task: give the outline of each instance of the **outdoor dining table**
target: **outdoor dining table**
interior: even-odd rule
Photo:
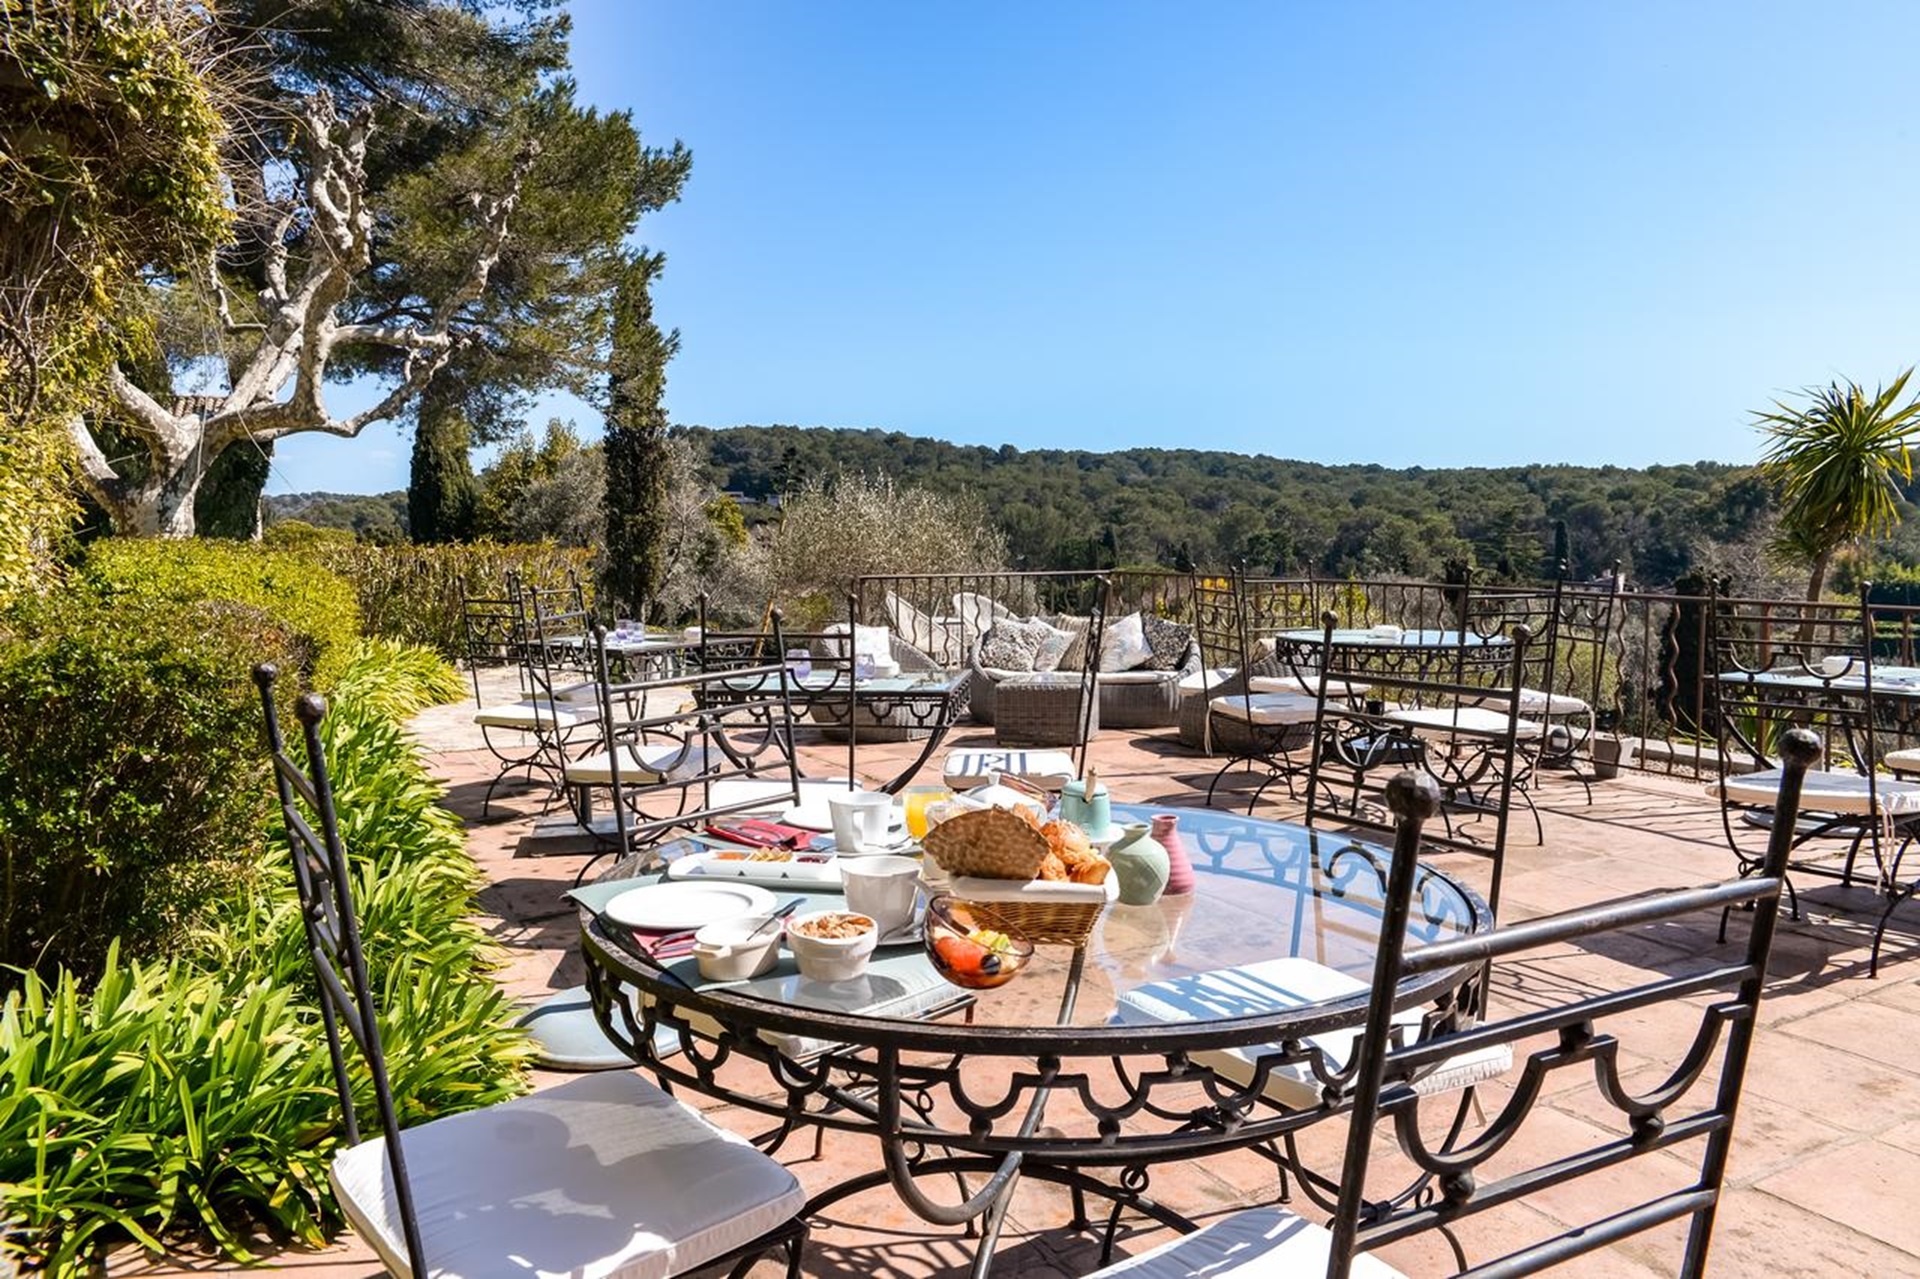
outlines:
[[[1269,1071],[1296,1070],[1318,1097],[1320,1070],[1341,1068],[1367,1004],[1390,850],[1326,832],[1206,809],[1173,811],[1196,872],[1196,891],[1146,906],[1108,905],[1083,946],[1041,946],[1031,964],[1003,988],[968,992],[945,983],[917,943],[879,950],[864,977],[834,984],[803,980],[786,957],[768,975],[742,983],[706,983],[693,958],[657,960],[599,910],[658,854],[674,859],[695,847],[671,845],[629,858],[577,895],[593,1008],[607,1035],[667,1083],[770,1118],[769,1145],[808,1125],[877,1138],[878,1166],[816,1195],[808,1213],[886,1184],[918,1215],[933,1224],[981,1226],[974,1273],[986,1273],[1015,1182],[1023,1176],[1069,1188],[1081,1229],[1088,1195],[1114,1203],[1108,1235],[1123,1206],[1182,1230],[1193,1224],[1149,1195],[1153,1167],[1271,1143],[1342,1108],[1334,1086],[1324,1104],[1290,1108],[1271,1099]],[[1469,936],[1491,928],[1491,912],[1474,890],[1431,866],[1420,867],[1408,934],[1420,943]],[[1404,980],[1395,1008],[1428,1011],[1430,1028],[1458,1025],[1478,1006],[1478,964]],[[1116,804],[1116,822],[1143,822],[1155,810]],[[839,905],[836,895],[777,894],[806,897],[802,910]],[[970,1192],[962,1175],[985,1175]]]
[[[849,776],[855,776],[852,753],[861,728],[872,722],[892,728],[904,727],[922,735],[920,752],[911,762],[878,788],[894,794],[909,784],[934,753],[967,705],[972,671],[916,671],[856,679],[850,684],[845,666],[803,674],[787,671],[785,684],[796,715],[805,715],[824,727],[849,731]],[[705,688],[702,699],[715,706],[759,701],[777,693],[775,677],[763,674],[716,681]],[[866,722],[855,723],[855,716],[864,713]]]

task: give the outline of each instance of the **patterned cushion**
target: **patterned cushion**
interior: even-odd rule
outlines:
[[[1011,671],[1030,672],[1035,669],[1036,656],[1052,629],[1044,623],[1023,622],[1016,619],[1004,619],[995,622],[981,639],[977,655],[979,665]]]
[[[1193,632],[1191,626],[1172,622],[1157,616],[1142,614],[1142,621],[1144,636],[1151,654],[1145,665],[1148,670],[1170,671],[1179,669],[1192,642]]]
[[[1062,668],[1062,660],[1077,643],[1084,651],[1084,640],[1082,631],[1054,626],[1039,616],[1028,619],[1029,625],[1044,628],[1042,641],[1035,655],[1033,670],[1040,672],[1052,672]]]
[[[1090,627],[1090,617],[1060,614],[1047,619],[1052,627],[1072,633],[1073,637],[1053,669],[1067,671],[1083,670],[1085,664],[1087,635]]]
[[[1147,642],[1141,615],[1135,612],[1108,623],[1102,634],[1099,670],[1113,672],[1130,670],[1145,664],[1153,654]]]

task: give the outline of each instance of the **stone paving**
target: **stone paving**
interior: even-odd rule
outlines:
[[[1865,976],[1871,895],[1834,886],[1803,891],[1806,919],[1782,923],[1713,1246],[1712,1274],[1731,1276],[1920,1276],[1920,1057],[1920,907],[1899,914],[1878,980]],[[1704,882],[1730,873],[1718,809],[1693,783],[1631,774],[1596,786],[1591,806],[1579,786],[1551,779],[1537,792],[1546,840],[1536,847],[1526,819],[1516,819],[1503,914],[1514,921],[1644,890]],[[522,856],[537,803],[511,798],[488,824],[476,820],[492,760],[475,745],[468,704],[431,710],[414,724],[448,790],[447,805],[471,823],[470,849],[490,882],[481,899],[504,955],[500,979],[527,1002],[582,979],[574,916],[558,900],[580,864],[579,856]],[[818,1220],[804,1269],[820,1278],[963,1275],[972,1241],[923,1223],[881,1189],[845,1201]],[[1709,921],[1605,939],[1591,949],[1568,946],[1503,967],[1496,978],[1496,1009],[1558,1000],[1724,959]],[[1691,1165],[1666,1152],[1477,1217],[1461,1233],[1469,1257],[1482,1260],[1600,1214],[1609,1195],[1681,1184]],[[1091,756],[1119,801],[1199,806],[1215,765],[1180,746],[1171,733],[1103,732]],[[1077,1275],[1093,1269],[1098,1242],[1070,1231],[1064,1191],[1023,1184],[1000,1245],[995,1274],[1026,1277]],[[1196,1220],[1274,1199],[1280,1189],[1271,1163],[1239,1152],[1156,1177],[1153,1193]],[[1539,1111],[1514,1143],[1516,1159],[1620,1127],[1590,1085],[1570,1071],[1557,1074]],[[1651,1009],[1622,1032],[1628,1085],[1649,1087],[1684,1049],[1696,1020],[1696,1007]],[[1675,1225],[1590,1255],[1555,1274],[1635,1277],[1676,1273],[1683,1231]],[[811,1194],[876,1166],[872,1140],[829,1133],[820,1159],[803,1138],[779,1152]],[[352,1238],[320,1254],[280,1254],[269,1264],[322,1279],[380,1274],[379,1264]],[[1453,1273],[1442,1242],[1422,1236],[1380,1254],[1412,1276]],[[227,1273],[225,1265],[121,1254],[114,1274]],[[863,775],[890,776],[918,753],[915,745],[876,745],[860,750]],[[1307,1155],[1318,1167],[1336,1166],[1345,1132],[1328,1123],[1308,1132]],[[1485,890],[1487,861],[1469,853],[1439,853],[1436,863]],[[1145,1222],[1122,1228],[1119,1250],[1134,1254],[1168,1236]],[[844,748],[808,747],[808,772],[826,776],[844,768]],[[744,1132],[762,1131],[765,1120],[712,1106],[711,1118]],[[990,735],[961,725],[948,744],[990,743]],[[1262,803],[1260,816],[1287,819],[1298,814],[1285,803]],[[1483,1096],[1489,1114],[1505,1099],[1498,1085]],[[770,1261],[756,1275],[781,1273]]]

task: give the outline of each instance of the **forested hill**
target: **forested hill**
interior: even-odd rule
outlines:
[[[813,474],[847,470],[881,471],[915,485],[971,487],[1006,529],[1015,559],[1032,568],[1151,562],[1216,566],[1240,562],[1274,571],[1437,574],[1447,559],[1469,555],[1484,568],[1526,576],[1538,571],[1552,549],[1554,520],[1566,523],[1575,573],[1593,576],[1620,559],[1637,582],[1666,583],[1685,571],[1700,543],[1739,539],[1767,509],[1767,490],[1751,468],[1712,463],[1645,468],[1549,466],[1444,469],[1335,466],[1218,451],[1143,448],[1109,453],[964,446],[890,431],[775,427],[681,428],[705,449],[720,487],[763,501]]]

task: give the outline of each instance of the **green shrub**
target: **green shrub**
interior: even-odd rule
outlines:
[[[267,806],[266,772],[261,758],[258,695],[247,676],[250,663],[268,655],[292,667],[305,647],[280,622],[257,609],[217,601],[184,603],[125,595],[107,600],[83,593],[23,601],[0,619],[0,964],[51,972],[61,966],[91,977],[116,935],[130,958],[159,954],[201,917],[211,897],[244,887],[258,858]]]
[[[289,672],[297,672],[315,687],[329,688],[348,658],[361,629],[353,586],[304,555],[264,549],[250,544],[205,540],[109,539],[91,545],[82,568],[83,583],[110,600],[153,598],[180,601],[226,600],[264,610],[290,627],[309,651]]]
[[[261,1227],[296,1242],[319,1243],[341,1220],[323,1173],[342,1137],[284,839],[276,829],[258,863],[255,883],[212,910],[197,946],[162,965],[122,965],[111,956],[95,989],[30,976],[0,1010],[0,1194],[14,1229],[6,1250],[56,1272],[73,1268],[125,1235],[152,1245],[189,1234],[236,1260],[249,1260],[245,1239]],[[523,1035],[508,1026],[514,1011],[490,976],[494,956],[471,914],[479,876],[416,748],[387,709],[424,704],[444,690],[452,671],[417,654],[368,644],[345,665],[323,728],[398,1108],[407,1124],[501,1100],[521,1090],[528,1052]],[[373,1121],[365,1074],[356,1079],[364,1128]]]
[[[356,540],[354,532],[348,529],[318,526],[303,520],[289,518],[266,525],[261,537],[261,545],[273,549],[299,549],[321,544],[351,544]]]
[[[592,601],[592,551],[541,544],[380,545],[364,542],[348,545],[318,542],[298,553],[346,578],[355,589],[365,635],[429,647],[451,658],[463,655],[462,580],[475,596],[503,597],[510,571],[527,584],[546,587],[565,586],[571,574],[584,584]]]

